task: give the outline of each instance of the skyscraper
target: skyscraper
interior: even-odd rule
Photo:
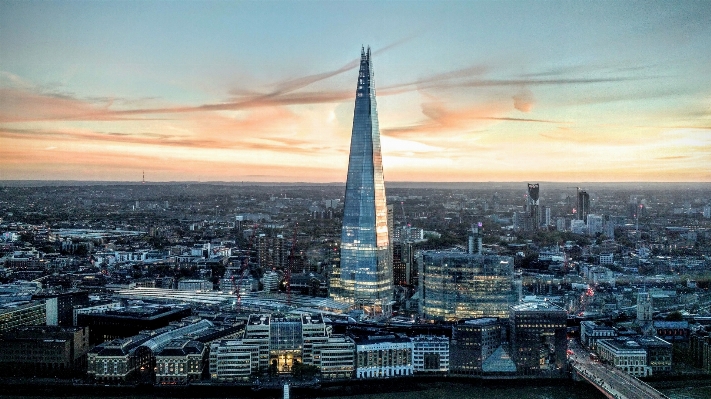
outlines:
[[[355,104],[345,198],[341,241],[340,284],[339,292],[333,294],[334,298],[371,312],[380,313],[386,311],[392,300],[392,287],[393,283],[386,203],[378,122],[371,53],[369,47],[367,51],[362,49]]]

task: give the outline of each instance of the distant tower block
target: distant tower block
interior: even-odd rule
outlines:
[[[539,183],[534,184],[528,183],[528,191],[526,207],[526,214],[524,218],[524,230],[529,231],[538,230],[541,225],[541,211],[539,201]]]
[[[369,48],[362,51],[357,85],[345,198],[341,242],[340,291],[332,293],[333,297],[373,314],[388,313],[392,302],[393,275],[388,228],[388,211],[386,203],[379,128],[375,93],[371,52]]]

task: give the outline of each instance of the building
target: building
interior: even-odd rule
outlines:
[[[414,343],[408,337],[396,334],[389,335],[379,335],[351,336],[356,345],[356,379],[375,378],[382,378],[412,375],[414,371],[413,360]]]
[[[529,182],[527,189],[527,197],[524,217],[522,226],[524,231],[532,231],[540,229],[541,223],[541,210],[539,200],[539,184],[530,184]]]
[[[628,338],[620,337],[622,338],[602,340],[598,341],[597,352],[601,359],[605,360],[619,369],[635,377],[646,377],[652,375],[652,368],[647,365],[647,351],[637,342]]]
[[[162,349],[155,353],[155,376],[157,384],[166,385],[183,385],[193,381],[200,381],[204,369],[207,364],[208,346],[201,342],[187,338],[180,338],[169,341]]]
[[[690,336],[690,327],[688,321],[654,321],[653,325],[656,331],[656,336],[673,343],[678,341],[684,342],[688,341]]]
[[[328,362],[337,362],[331,357],[333,348],[329,346],[330,330],[326,325],[320,313],[304,313],[302,314],[253,314],[248,318],[243,338],[238,340],[225,340],[211,344],[210,365],[210,376],[217,381],[239,381],[260,370],[269,370],[277,374],[290,374],[295,364],[316,365],[323,364],[322,352],[327,351],[327,363],[329,367],[339,365]],[[337,375],[346,372],[333,369],[330,373]],[[317,359],[316,351],[320,351]]]
[[[453,326],[450,353],[450,373],[456,375],[480,375],[482,372],[482,365],[485,360],[495,352],[497,348],[501,346],[502,340],[502,326],[498,319],[494,318],[480,318],[478,319],[468,320]]]
[[[567,359],[567,345],[566,332],[567,312],[561,308],[549,302],[532,302],[511,306],[510,324],[511,356],[516,365],[518,373],[523,375],[554,374],[562,373],[566,369]]]
[[[587,191],[577,191],[577,197],[576,208],[574,211],[576,214],[576,219],[581,220],[585,223],[587,223],[587,217],[590,211],[590,197]]]
[[[87,360],[88,366],[87,375],[98,382],[106,383],[128,381],[140,374],[150,375],[156,365],[156,355],[175,340],[191,337],[196,337],[203,333],[212,333],[214,325],[209,321],[196,318],[186,318],[185,320],[151,331],[144,331],[140,334],[125,338],[118,338],[100,344],[89,351]],[[168,351],[164,360],[164,368],[159,371],[160,383],[176,384],[180,381],[186,381],[191,359],[191,351],[188,347],[180,360]],[[200,344],[185,344],[189,346],[196,346],[200,348]],[[182,363],[183,369],[179,370]],[[185,374],[185,378],[180,377]]]
[[[33,295],[33,300],[44,300],[46,304],[46,325],[70,326],[74,325],[73,320],[73,311],[75,307],[87,306],[89,303],[89,296],[87,291],[74,291],[55,293],[42,292]]]
[[[371,52],[369,48],[362,51],[356,95],[344,208],[341,242],[340,277],[340,291],[332,293],[333,298],[374,313],[388,313],[392,300],[392,289],[393,281],[389,238],[385,192],[378,121]]]
[[[355,343],[352,338],[344,335],[332,335],[327,340],[313,344],[313,365],[319,368],[321,373],[321,378],[325,380],[342,379],[352,379],[355,369],[355,358],[356,348]]]
[[[653,313],[652,298],[648,292],[639,292],[637,299],[637,323],[650,323],[652,320]]]
[[[46,325],[46,305],[44,301],[33,301],[28,303],[16,303],[16,302],[4,304],[0,308],[0,334],[22,326],[41,325]]]
[[[445,374],[449,371],[450,357],[450,347],[449,338],[445,336],[419,335],[411,339],[413,343],[413,367],[415,373],[440,373]]]
[[[221,340],[210,344],[209,364],[209,369],[211,380],[217,382],[231,382],[248,381],[253,374],[257,374],[260,370],[260,346],[256,344],[249,345],[239,340]]]
[[[420,312],[424,318],[434,320],[457,320],[484,317],[508,318],[509,308],[515,302],[516,298],[513,283],[514,274],[512,258],[492,255],[469,254],[461,252],[445,251],[422,251],[418,262],[420,269],[418,286],[421,303]]]
[[[166,326],[170,323],[191,315],[191,308],[187,306],[170,306],[144,305],[109,309],[99,313],[83,313],[77,314],[77,325],[90,327],[91,334],[91,343],[96,344],[119,338],[127,338],[138,334],[144,330],[153,330]]]
[[[583,344],[591,349],[595,350],[597,341],[601,339],[610,339],[617,336],[617,331],[611,327],[597,322],[587,320],[589,321],[582,321],[580,325],[580,339]]]
[[[141,334],[126,338],[118,338],[98,345],[89,351],[87,361],[88,365],[87,372],[87,376],[95,381],[105,383],[126,381],[131,379],[142,370],[148,370],[152,367],[153,355],[151,349],[144,344],[152,337],[145,334]]]
[[[277,269],[282,270],[286,268],[291,247],[291,243],[286,241],[282,234],[275,237],[271,237],[261,233],[257,238],[257,246],[258,266],[264,270],[270,270]]]
[[[604,226],[603,215],[589,214],[587,218],[587,235],[594,236],[599,233],[602,234],[604,230]]]
[[[661,338],[652,336],[653,337],[639,337],[636,341],[640,346],[646,350],[647,354],[647,365],[650,367],[653,374],[668,373],[672,371],[673,357],[673,349],[672,344]]]
[[[214,287],[212,282],[206,280],[192,279],[183,279],[178,282],[178,290],[197,291],[212,291]]]
[[[413,243],[410,241],[405,241],[403,242],[393,242],[391,243],[393,250],[393,281],[395,285],[411,285],[412,283],[414,259]]]
[[[84,327],[36,326],[22,326],[3,334],[0,338],[0,364],[4,376],[19,376],[66,377],[79,376],[86,370],[86,355],[90,348],[89,343],[89,329]]]

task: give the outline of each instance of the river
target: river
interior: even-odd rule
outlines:
[[[602,394],[589,385],[578,383],[566,382],[559,385],[526,387],[519,384],[511,387],[488,387],[449,383],[434,383],[430,388],[413,391],[406,391],[335,396],[319,396],[319,399],[435,399],[444,398],[467,399],[606,399]],[[711,380],[702,382],[700,386],[691,386],[684,388],[662,389],[660,390],[671,399],[711,399]],[[60,395],[64,399],[172,399],[168,397],[147,395],[107,396],[99,396],[83,395],[79,396],[67,395]],[[46,399],[46,396],[35,396],[3,395],[0,391],[0,399]],[[296,393],[290,396],[294,399],[305,399],[306,395]],[[240,394],[236,392],[229,398],[241,398]],[[699,384],[699,382],[692,382],[692,384]]]

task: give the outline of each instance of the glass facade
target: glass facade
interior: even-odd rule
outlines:
[[[367,51],[362,51],[356,95],[345,199],[341,244],[340,288],[338,293],[334,293],[334,298],[350,303],[359,308],[372,308],[376,311],[391,302],[392,282],[392,270],[390,259],[388,225],[380,141],[371,54],[369,47]]]
[[[513,259],[509,257],[490,255],[469,254],[457,252],[423,251],[418,262],[422,268],[419,286],[422,300],[422,312],[425,318],[439,320],[455,320],[471,318],[490,317],[507,318],[509,314],[509,307],[515,303]]]

